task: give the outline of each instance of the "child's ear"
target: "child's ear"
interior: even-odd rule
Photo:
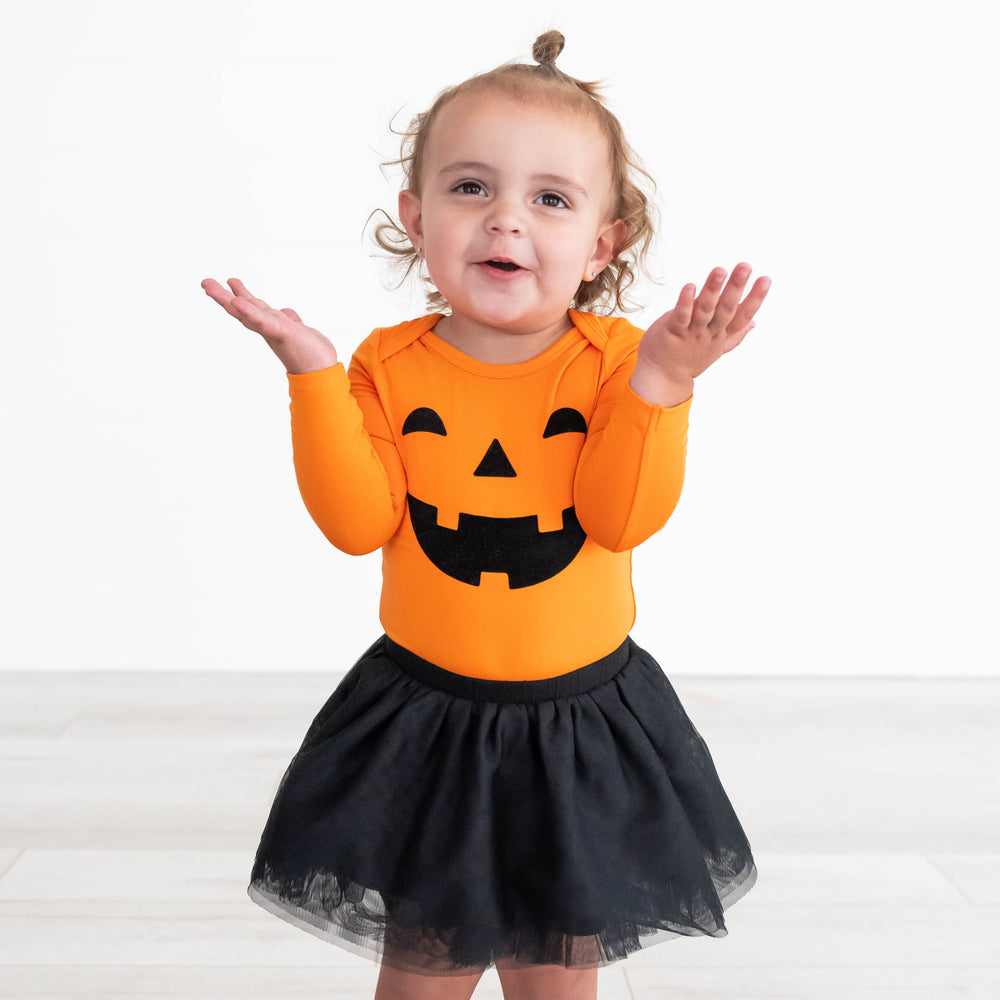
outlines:
[[[614,257],[616,249],[621,245],[625,238],[626,232],[626,225],[623,220],[619,219],[605,224],[599,232],[594,251],[589,263],[589,272],[595,275],[604,269]]]
[[[414,247],[420,248],[423,244],[422,215],[420,198],[412,190],[402,190],[398,197],[398,211],[400,220]]]

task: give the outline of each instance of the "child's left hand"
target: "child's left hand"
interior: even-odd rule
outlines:
[[[700,294],[694,284],[685,285],[674,308],[659,318],[648,328],[639,345],[637,365],[629,383],[637,394],[655,405],[674,406],[690,397],[693,390],[693,380],[724,354],[738,346],[754,325],[753,318],[763,302],[772,283],[768,277],[758,278],[746,298],[741,297],[751,273],[750,264],[742,263],[735,267],[727,284],[725,268],[716,268],[711,272]]]

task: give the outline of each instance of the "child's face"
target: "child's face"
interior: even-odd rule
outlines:
[[[451,338],[528,336],[541,347],[568,329],[567,310],[581,280],[589,279],[609,263],[624,226],[609,217],[613,201],[608,143],[595,122],[584,115],[539,104],[517,103],[502,94],[485,93],[462,95],[445,107],[433,125],[424,156],[422,190],[400,194],[400,216],[414,244],[422,248],[431,280],[453,308],[447,324]]]

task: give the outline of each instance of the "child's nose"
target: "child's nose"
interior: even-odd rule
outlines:
[[[511,233],[516,234],[522,232],[524,221],[519,204],[511,199],[497,199],[490,205],[490,210],[485,220],[488,231],[496,233]]]

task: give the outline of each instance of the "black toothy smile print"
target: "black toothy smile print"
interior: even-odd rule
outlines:
[[[482,572],[507,574],[509,589],[516,589],[536,585],[558,574],[570,564],[580,550],[586,537],[572,506],[562,512],[563,528],[557,531],[540,532],[536,515],[507,518],[495,518],[460,512],[457,530],[437,525],[437,508],[408,494],[410,518],[420,547],[435,566],[449,576],[466,584],[479,586]]]

